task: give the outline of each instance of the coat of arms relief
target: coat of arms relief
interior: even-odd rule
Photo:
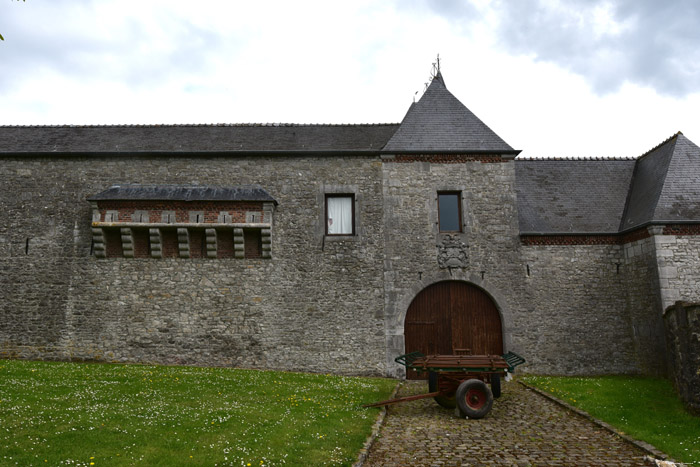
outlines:
[[[456,234],[447,234],[437,246],[438,252],[437,256],[439,267],[444,269],[447,268],[464,268],[468,267],[468,257],[467,250],[469,246],[460,240]]]

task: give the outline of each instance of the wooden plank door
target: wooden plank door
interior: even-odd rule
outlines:
[[[435,354],[451,354],[463,349],[474,354],[503,354],[501,319],[495,304],[487,294],[474,285],[457,281],[446,281],[433,284],[422,291],[415,297],[407,312],[404,330],[406,352],[419,351],[426,355]],[[413,371],[407,371],[407,379],[418,379],[418,374]]]

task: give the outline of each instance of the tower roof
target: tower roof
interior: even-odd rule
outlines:
[[[456,153],[485,153],[514,154],[518,153],[478,118],[451,93],[447,90],[442,76],[439,71],[424,94],[418,102],[412,104],[396,132],[384,147],[383,152],[396,153]]]
[[[620,227],[621,232],[649,223],[685,222],[700,219],[700,187],[697,182],[700,177],[700,148],[679,132],[638,159],[629,193],[626,209]]]

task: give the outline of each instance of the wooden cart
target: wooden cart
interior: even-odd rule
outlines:
[[[419,352],[414,352],[397,357],[395,361],[420,373],[428,372],[429,393],[404,397],[365,405],[365,407],[374,407],[433,397],[439,405],[448,408],[458,408],[463,416],[476,419],[482,418],[491,410],[493,399],[501,396],[501,378],[514,371],[515,367],[525,362],[524,358],[512,352],[502,355],[432,355],[426,356]]]

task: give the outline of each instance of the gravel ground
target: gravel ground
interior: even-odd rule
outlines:
[[[654,464],[645,459],[646,453],[604,429],[515,382],[504,383],[502,397],[495,400],[492,411],[484,418],[479,420],[459,419],[451,411],[440,407],[431,399],[407,402],[390,406],[379,435],[369,451],[364,466],[479,466],[483,465],[530,466],[648,466]],[[397,397],[427,392],[427,381],[405,381],[400,389]]]

